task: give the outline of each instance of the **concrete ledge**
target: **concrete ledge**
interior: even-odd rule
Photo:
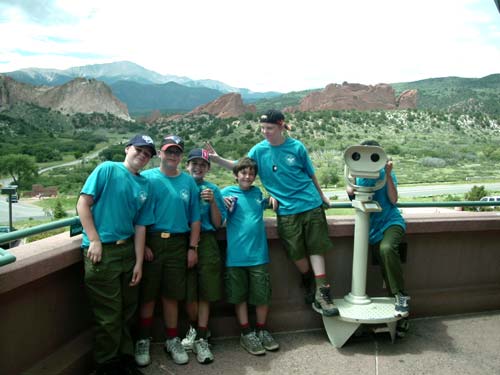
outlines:
[[[0,268],[0,330],[3,341],[10,345],[0,345],[0,374],[21,373],[30,367],[32,372],[49,370],[76,373],[88,364],[90,345],[90,313],[83,287],[83,272],[80,237],[70,238],[67,232],[11,250],[18,261]],[[498,242],[500,231],[500,217],[494,213],[460,213],[450,215],[404,215],[408,225],[406,240],[408,244],[407,262],[403,266],[408,290],[412,297],[412,317],[433,316],[500,309],[500,280],[498,276],[500,257]],[[300,277],[293,264],[287,258],[277,234],[276,219],[270,218],[266,222],[271,257],[270,270],[273,289],[269,325],[276,332],[322,328],[321,318],[303,303]],[[351,281],[354,218],[350,216],[328,217],[329,231],[335,249],[326,255],[327,274],[332,284],[333,295],[338,299],[350,291]],[[223,302],[214,305],[210,328],[215,336],[235,336],[238,332],[233,307]],[[367,293],[371,296],[386,296],[379,267],[368,264]],[[155,340],[162,340],[164,331],[158,310],[155,322]],[[68,359],[67,363],[58,363],[58,355]],[[225,233],[221,231],[217,237],[223,241]],[[187,323],[181,321],[181,333]],[[74,356],[66,355],[68,351],[75,351]]]

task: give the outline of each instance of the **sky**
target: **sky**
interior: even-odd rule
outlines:
[[[324,87],[328,84],[346,82],[367,84],[407,82],[430,78],[452,76],[476,78],[500,72],[500,14],[493,0],[211,0],[0,0],[0,73],[31,67],[62,69],[77,66],[127,60],[164,75],[170,74],[197,79],[214,79],[235,87],[246,88],[256,91],[272,91],[287,92]]]

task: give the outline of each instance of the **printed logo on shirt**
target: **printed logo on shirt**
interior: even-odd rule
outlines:
[[[146,200],[148,196],[147,192],[143,191],[141,191],[138,196],[138,199],[141,204],[142,205]]]
[[[187,203],[189,202],[190,195],[188,190],[186,189],[182,189],[179,193],[180,196],[183,201]]]
[[[286,163],[290,166],[295,164],[295,161],[296,159],[294,155],[287,155],[285,159]]]

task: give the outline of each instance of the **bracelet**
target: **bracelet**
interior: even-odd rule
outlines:
[[[198,250],[198,246],[195,246],[191,245],[187,248],[190,250],[198,251],[196,250]]]

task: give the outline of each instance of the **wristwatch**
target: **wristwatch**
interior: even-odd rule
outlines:
[[[198,251],[196,250],[198,250],[198,246],[195,246],[191,245],[187,248],[190,250]]]

